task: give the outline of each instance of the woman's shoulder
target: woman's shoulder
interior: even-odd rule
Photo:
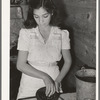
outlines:
[[[22,28],[19,30],[27,33],[28,32],[34,32],[36,28],[26,29],[28,28]]]
[[[63,28],[57,26],[55,28],[54,26],[54,31],[57,33],[64,34],[62,33],[67,33],[65,34],[69,33],[67,29],[65,28],[61,29]]]
[[[37,28],[26,29],[28,28],[21,28],[20,30],[20,34],[24,35],[29,36],[35,33],[35,29]]]

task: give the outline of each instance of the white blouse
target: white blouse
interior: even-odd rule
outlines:
[[[47,43],[45,43],[43,38],[40,33],[38,27],[30,29],[21,29],[20,32],[18,42],[18,48],[17,48],[18,50],[27,51],[29,52],[28,59],[27,59],[30,63],[33,62],[55,62],[60,60],[62,56],[61,51],[61,49],[70,49],[70,45],[69,32],[66,30],[62,30],[57,27],[52,27],[50,33],[48,40],[45,42]]]

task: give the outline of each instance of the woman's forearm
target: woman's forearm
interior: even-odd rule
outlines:
[[[72,60],[70,50],[64,49],[63,48],[62,53],[64,60],[64,64],[59,75],[58,76],[55,81],[56,81],[60,83],[68,72],[71,66]]]
[[[64,63],[64,64],[59,75],[58,76],[55,81],[59,82],[60,83],[68,72],[70,68],[71,64],[71,61],[67,63]]]
[[[17,69],[23,73],[28,75],[32,77],[41,78],[39,79],[44,79],[49,76],[49,75],[39,70],[38,70],[30,65],[26,63],[18,64],[17,62]]]

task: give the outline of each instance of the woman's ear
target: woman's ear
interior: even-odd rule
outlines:
[[[52,11],[51,15],[55,14],[54,13],[54,11]]]
[[[52,10],[51,15],[53,15],[54,14],[54,10]]]

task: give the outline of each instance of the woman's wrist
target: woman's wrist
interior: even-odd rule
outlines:
[[[44,80],[48,78],[50,78],[50,76],[48,74],[44,73],[44,75],[42,77],[43,81]]]
[[[57,78],[55,81],[56,82],[61,83],[61,80]]]

